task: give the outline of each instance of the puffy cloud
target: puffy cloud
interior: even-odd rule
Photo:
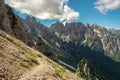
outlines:
[[[79,13],[70,8],[67,4],[68,0],[5,0],[5,3],[9,4],[10,6],[22,12],[22,13],[26,13],[34,16],[41,19],[58,19],[62,21],[63,20],[70,21],[78,18],[79,17]]]
[[[78,18],[79,14],[79,13],[74,11],[66,5],[65,4],[64,9],[63,19],[66,18],[68,20],[66,21],[70,21]]]
[[[95,2],[95,8],[99,10],[101,13],[106,14],[106,12],[120,8],[120,0],[97,0],[99,1]]]

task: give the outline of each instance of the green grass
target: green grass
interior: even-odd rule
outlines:
[[[47,59],[49,63],[50,62],[51,63],[55,70],[54,74],[53,75],[53,76],[61,78],[64,80],[64,76],[67,76],[65,75],[66,71],[66,68],[63,66],[61,66],[57,63],[49,59]]]
[[[19,44],[15,44],[19,49],[23,50],[22,53],[23,54],[25,55],[27,59],[34,63],[39,64],[37,59],[35,55],[30,51],[29,50],[27,51],[27,48],[23,45]],[[37,56],[41,57],[40,53],[39,55],[38,53]],[[28,53],[23,52],[25,51]]]
[[[20,64],[21,66],[26,68],[30,68],[30,65],[26,62],[21,62]]]
[[[15,44],[18,48],[23,50],[26,51],[26,47],[20,44]]]
[[[39,53],[36,55],[41,58],[43,56]]]
[[[0,42],[8,42],[8,40],[2,37],[0,37]]]
[[[54,64],[55,71],[53,75],[56,77],[62,78],[64,80],[64,79],[66,75],[65,72],[66,74],[65,68],[62,67],[57,64],[55,66]]]
[[[42,53],[40,53],[34,46],[33,48],[36,52],[37,50],[37,55],[40,59],[42,57]]]
[[[33,62],[37,64],[39,64],[38,61],[34,55],[30,53],[31,54],[27,54],[25,55],[27,59],[28,59]]]
[[[62,78],[62,74],[61,76],[62,72],[59,70],[55,70],[54,76],[57,77],[58,77]]]

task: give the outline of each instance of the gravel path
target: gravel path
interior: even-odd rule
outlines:
[[[34,67],[30,70],[25,73],[19,80],[60,80],[58,79],[57,79],[54,77],[53,76],[54,69],[52,67],[46,60],[42,58],[43,59],[39,59],[40,63],[40,64]]]

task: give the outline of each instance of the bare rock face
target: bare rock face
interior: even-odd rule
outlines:
[[[15,37],[21,40],[27,44],[32,45],[32,41],[31,41],[30,37],[27,32],[24,31],[24,27],[19,17],[14,14],[12,10],[12,8],[11,8],[7,5],[4,3],[4,0],[0,0],[0,29],[6,32],[14,37]]]
[[[84,59],[82,59],[79,64],[78,66],[77,73],[80,77],[83,77],[87,79],[85,80],[101,80],[95,71],[92,67],[88,60]]]
[[[8,10],[6,9],[6,5],[4,4],[4,0],[1,0],[0,3],[0,29],[1,29],[14,36],[15,36],[10,26],[11,26],[10,21],[7,14]]]
[[[120,43],[119,45],[120,41],[120,35],[119,37],[120,33],[119,30],[111,29],[106,29],[106,28],[95,25],[91,26],[93,27],[94,33],[96,33],[98,37],[101,42],[102,46],[103,49],[105,54],[110,57],[116,61],[120,61]]]
[[[89,24],[85,25],[81,23],[77,23],[73,22],[71,23],[67,23],[64,25],[61,24],[63,23],[58,22],[54,24],[49,28],[50,32],[52,32],[58,39],[53,38],[54,42],[53,41],[54,45],[57,41],[60,47],[61,45],[62,47],[66,52],[66,47],[67,47],[67,52],[72,52],[70,51],[69,51],[69,47],[72,47],[70,46],[64,46],[64,43],[66,43],[70,44],[72,42],[74,44],[79,46],[82,45],[86,46],[90,48],[95,51],[102,53],[103,53],[108,56],[115,60],[116,61],[120,61],[120,35],[119,37],[120,33],[120,30],[111,29],[107,29],[104,27],[96,25],[98,24],[93,24],[91,27]]]

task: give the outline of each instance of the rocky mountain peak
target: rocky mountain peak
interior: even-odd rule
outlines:
[[[58,21],[59,22],[57,22],[53,24],[52,24],[50,28],[55,28],[64,27],[63,23],[62,23]]]
[[[27,21],[37,23],[37,21],[35,17],[30,17],[29,15],[25,17],[27,18],[26,19]]]
[[[93,27],[97,27],[97,24],[95,23],[91,26]]]
[[[76,27],[85,26],[83,23],[79,22],[73,22],[69,23],[67,21],[65,26],[68,27]]]
[[[87,23],[86,26],[88,27],[92,27]]]

